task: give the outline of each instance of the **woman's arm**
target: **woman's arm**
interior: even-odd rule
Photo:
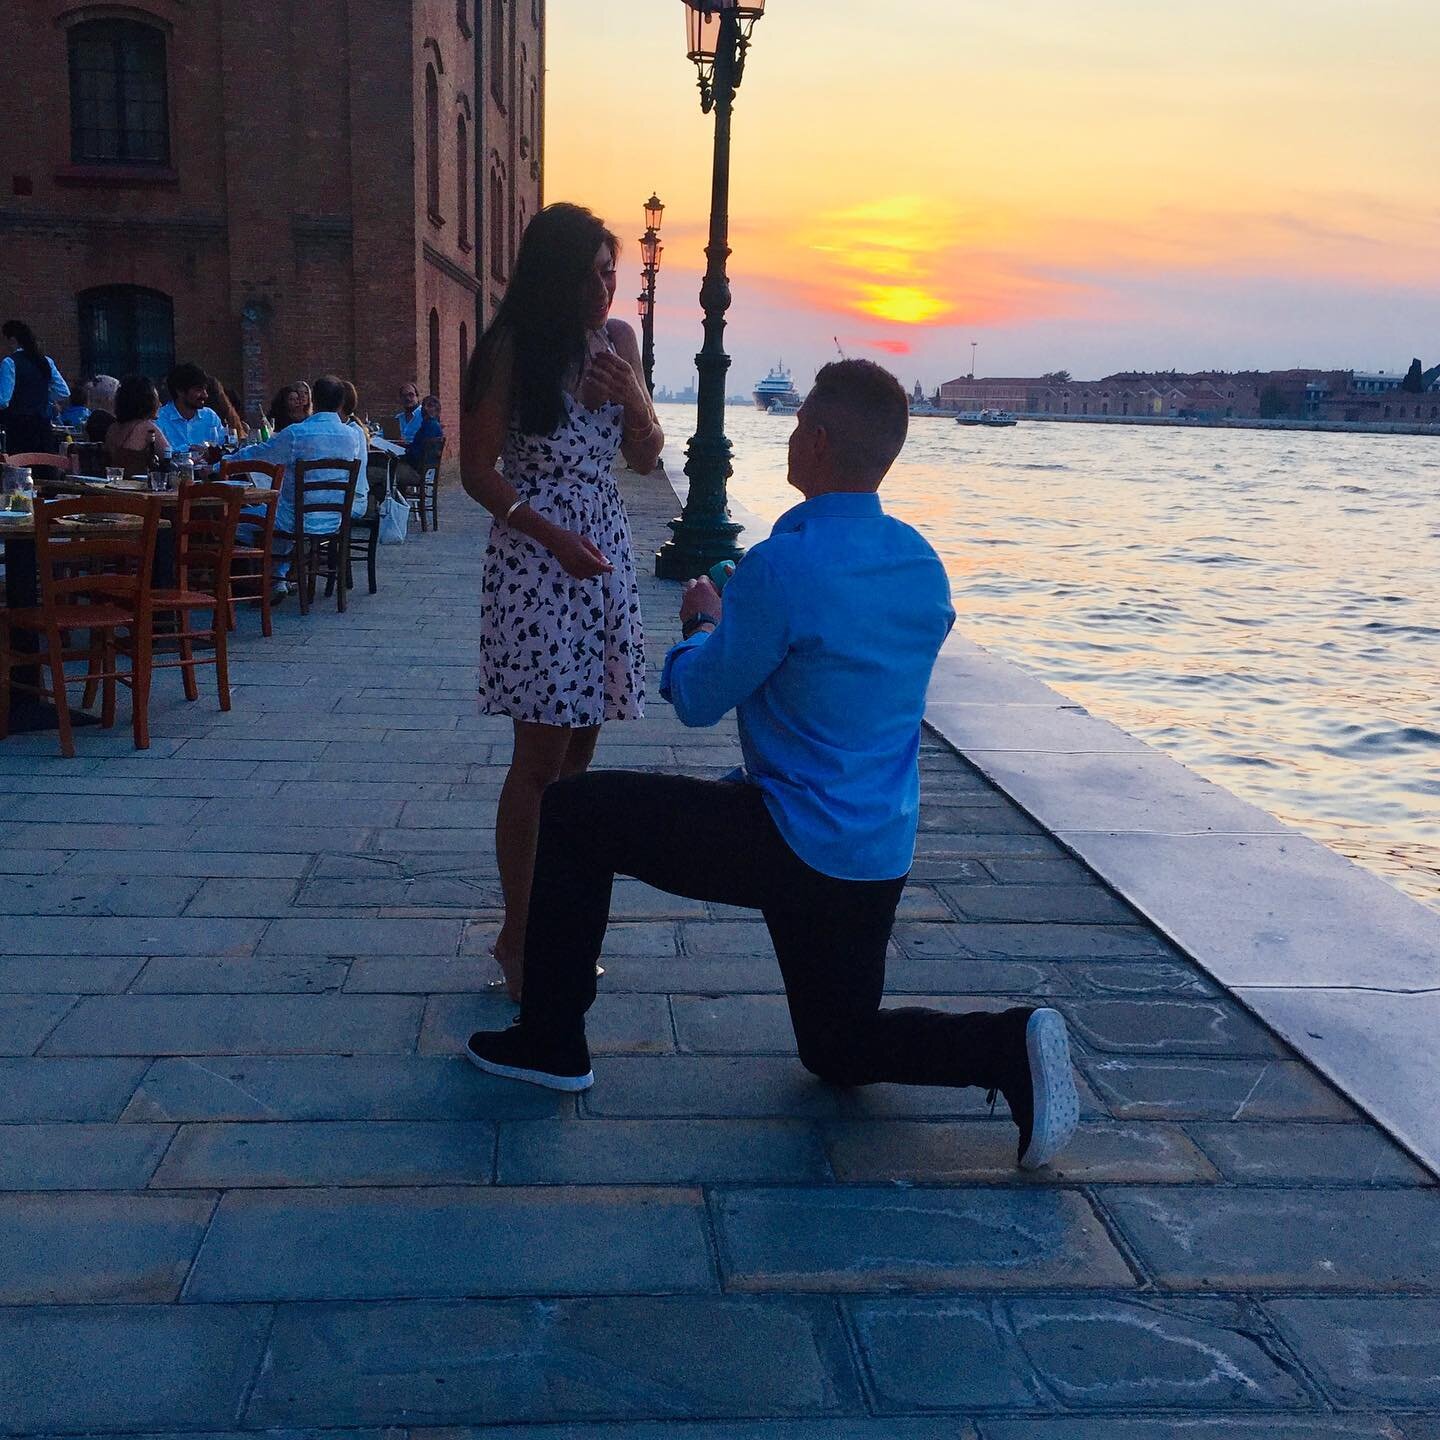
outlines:
[[[609,560],[588,539],[549,520],[522,499],[519,491],[496,467],[509,425],[513,395],[513,347],[506,337],[499,338],[493,358],[489,383],[474,405],[462,411],[460,430],[461,483],[466,493],[502,523],[527,536],[553,554],[573,578],[588,578],[611,570]]]
[[[613,319],[607,322],[606,330],[618,356],[628,367],[633,384],[622,384],[613,398],[624,406],[624,417],[621,451],[630,468],[640,474],[649,474],[659,459],[664,443],[664,435],[656,416],[644,378],[641,356],[633,329],[624,321]]]
[[[53,359],[47,356],[46,361],[49,371],[49,397],[54,403],[58,404],[70,398],[70,389],[58,369]]]

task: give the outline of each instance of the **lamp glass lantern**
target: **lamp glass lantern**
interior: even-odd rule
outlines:
[[[660,259],[664,246],[655,234],[653,230],[647,230],[646,234],[641,238],[641,249],[643,265],[648,269],[659,269]]]
[[[638,303],[638,313],[639,317],[642,321],[648,318],[650,313],[650,297],[648,292],[643,292],[637,297]]]
[[[645,222],[647,229],[660,230],[664,206],[656,194],[652,192],[652,196],[645,202],[644,207]]]

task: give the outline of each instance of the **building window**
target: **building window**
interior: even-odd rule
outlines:
[[[429,314],[429,326],[428,387],[427,394],[440,395],[440,322],[438,311],[432,308]]]
[[[498,280],[504,280],[506,273],[505,265],[506,253],[506,217],[505,186],[500,167],[494,166],[491,171],[490,186],[490,233],[491,269],[493,277]]]
[[[462,322],[459,328],[459,373],[463,387],[468,360],[468,326]]]
[[[173,303],[168,295],[142,287],[118,285],[87,289],[78,296],[81,369],[84,374],[106,374],[118,377],[139,374],[157,378],[165,376],[174,363]]]
[[[469,194],[469,167],[468,126],[463,115],[457,118],[456,154],[457,158],[457,227],[459,244],[464,248],[470,249]]]
[[[71,104],[71,154],[73,163],[169,165],[170,155],[165,33],[155,26],[125,19],[103,19],[81,22],[70,29],[68,38]]]
[[[494,99],[503,112],[506,108],[505,74],[506,42],[506,27],[505,0],[491,0],[491,86]]]
[[[457,26],[463,38],[470,39],[473,33],[469,17],[469,0],[457,0],[456,13]]]
[[[430,218],[437,223],[442,220],[440,208],[439,142],[439,108],[438,79],[434,67],[427,64],[425,78],[424,110],[425,114],[425,155],[427,206]]]
[[[538,110],[538,83],[532,78],[529,84],[529,137],[532,146],[538,153],[539,143]]]

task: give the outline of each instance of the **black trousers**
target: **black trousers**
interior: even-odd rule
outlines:
[[[849,1086],[881,1082],[955,1086],[996,1084],[997,1017],[987,1013],[952,1014],[916,1007],[881,1009],[886,951],[904,880],[852,881],[828,877],[805,864],[781,837],[757,788],[748,784],[622,771],[598,771],[553,783],[544,795],[527,931],[522,1015],[525,1023],[555,1034],[574,1035],[596,995],[595,963],[602,949],[615,874],[630,876],[675,895],[761,910],[780,965],[801,1062],[830,1083]]]

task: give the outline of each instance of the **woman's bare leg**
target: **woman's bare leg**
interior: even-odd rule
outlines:
[[[583,770],[593,752],[597,730],[576,730],[564,727],[515,721],[513,757],[497,805],[496,836],[497,861],[506,914],[494,951],[512,999],[519,1000],[523,978],[524,938],[534,864],[541,800],[546,787],[564,774],[573,773],[572,747],[583,758],[578,769]]]

